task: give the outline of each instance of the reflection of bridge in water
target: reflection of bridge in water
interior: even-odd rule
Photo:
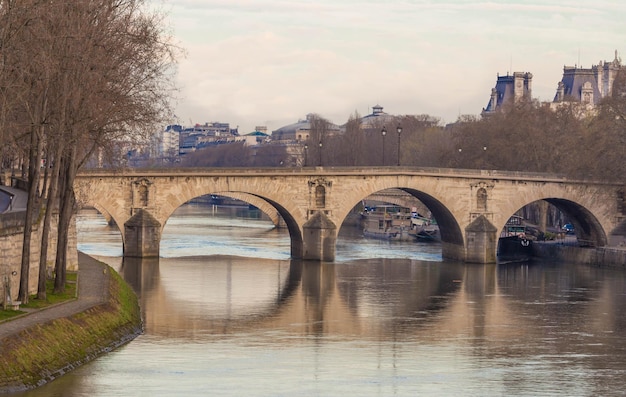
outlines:
[[[265,275],[250,278],[250,271],[236,259],[211,259],[211,268],[221,261],[221,278],[213,278],[210,284],[196,283],[195,288],[217,288],[209,293],[213,299],[207,299],[207,292],[197,294],[179,294],[174,291],[186,273],[195,280],[207,276],[197,274],[197,268],[176,267],[182,275],[173,276],[168,267],[161,270],[157,259],[125,258],[121,271],[128,282],[135,287],[139,294],[148,332],[173,337],[183,336],[191,338],[197,333],[223,335],[269,331],[289,344],[290,336],[309,336],[356,337],[362,340],[404,340],[412,338],[423,340],[437,340],[444,335],[459,335],[470,344],[478,342],[477,349],[490,345],[507,352],[512,343],[544,339],[550,324],[537,323],[540,318],[550,318],[550,310],[568,310],[573,316],[578,311],[607,313],[606,323],[571,324],[572,332],[618,329],[620,325],[611,323],[625,307],[613,306],[605,300],[602,304],[576,305],[576,302],[598,301],[597,295],[614,293],[625,285],[592,285],[589,267],[577,267],[570,290],[577,292],[558,301],[550,287],[563,282],[554,275],[544,275],[544,283],[519,282],[533,277],[528,266],[466,265],[460,263],[414,262],[406,266],[387,266],[384,260],[368,260],[361,266],[346,266],[306,261],[266,261],[260,267],[273,269]],[[553,350],[566,349],[569,341],[551,341]],[[529,297],[536,299],[544,304],[528,305]]]

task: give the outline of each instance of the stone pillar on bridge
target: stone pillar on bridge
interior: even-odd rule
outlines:
[[[125,230],[124,253],[124,257],[139,257],[146,258],[159,256],[161,225],[147,210],[142,209],[138,209],[135,213],[124,225]]]
[[[480,215],[465,229],[466,241],[466,262],[475,263],[495,263],[497,252],[497,229],[485,216]]]
[[[303,240],[304,250],[303,259],[308,260],[334,261],[335,256],[337,233],[337,227],[326,215],[321,209],[314,212],[310,218],[303,226]]]

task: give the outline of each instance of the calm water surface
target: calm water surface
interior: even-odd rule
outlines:
[[[409,396],[417,395],[458,396],[618,396],[626,391],[626,285],[624,272],[564,264],[538,263],[533,264],[473,265],[442,261],[440,245],[366,240],[354,228],[342,228],[335,262],[322,264],[289,260],[289,235],[261,219],[227,218],[207,207],[188,205],[180,208],[165,227],[160,260],[121,262],[121,241],[116,228],[108,226],[95,212],[83,212],[79,218],[79,248],[114,266],[135,288],[140,297],[146,332],[130,343],[24,396],[160,396],[199,395],[232,396]]]

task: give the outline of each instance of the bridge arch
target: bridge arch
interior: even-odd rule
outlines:
[[[95,209],[103,216],[106,221],[108,225],[117,225],[117,223],[111,214],[106,210],[98,203],[93,203],[93,208]]]
[[[123,241],[125,241],[124,234],[124,228],[120,226],[124,224],[126,217],[117,210],[113,204],[106,200],[106,196],[94,197],[85,197],[78,201],[79,208],[93,208],[101,214],[109,226],[115,226],[120,233]]]
[[[248,193],[238,192],[217,192],[216,195],[228,197],[249,203],[257,208],[269,217],[275,227],[279,227],[281,218],[280,214],[274,206],[267,201],[257,196]]]
[[[569,216],[574,224],[577,237],[580,245],[597,247],[606,246],[608,242],[607,234],[594,214],[585,207],[573,201],[562,199],[549,198],[545,200]]]
[[[424,213],[425,209],[423,203],[419,201],[416,197],[400,189],[389,189],[389,190],[378,192],[367,197],[367,201],[375,201],[384,202],[390,204],[396,205],[407,208],[411,208],[416,207],[418,210],[418,212]]]
[[[465,249],[464,235],[460,225],[458,215],[454,213],[452,203],[446,202],[445,198],[436,196],[436,191],[431,183],[420,183],[420,181],[407,181],[403,183],[395,180],[378,183],[364,185],[361,189],[355,189],[349,198],[349,205],[343,207],[341,211],[336,214],[338,221],[338,225],[341,225],[348,215],[352,208],[364,199],[371,196],[376,196],[380,191],[390,189],[399,189],[409,194],[417,199],[429,209],[439,225],[442,244],[442,256],[450,259],[459,260],[465,260],[466,256]]]
[[[408,188],[401,189],[411,194],[423,203],[431,212],[433,216],[437,221],[440,231],[441,238],[443,247],[448,246],[448,249],[455,249],[459,247],[464,247],[464,241],[463,234],[458,221],[453,213],[441,201],[427,193],[419,190]]]
[[[606,215],[601,212],[593,212],[589,209],[594,207],[593,203],[584,203],[585,197],[579,197],[575,199],[572,197],[562,197],[567,195],[562,193],[559,198],[559,195],[545,196],[540,194],[537,199],[527,198],[523,200],[513,200],[507,208],[502,208],[498,216],[494,216],[494,224],[498,231],[502,230],[505,226],[509,218],[525,206],[540,201],[544,201],[552,205],[562,212],[571,220],[574,225],[577,238],[581,246],[602,247],[608,245],[608,234],[603,225],[602,218]]]
[[[251,194],[251,196],[257,197],[259,200],[267,202],[275,209],[285,222],[286,225],[289,232],[291,244],[291,254],[292,258],[301,258],[304,252],[303,241],[303,236],[301,230],[301,228],[296,220],[287,209],[277,202],[263,197],[256,196]]]
[[[227,196],[239,199],[248,202],[254,202],[258,204],[267,211],[271,213],[270,207],[283,219],[289,232],[291,244],[291,256],[298,259],[302,256],[303,248],[302,234],[299,220],[292,214],[298,210],[293,208],[278,201],[261,195],[253,193],[249,190],[225,190],[208,186],[196,186],[198,187],[186,189],[183,194],[173,195],[169,195],[167,201],[163,203],[158,214],[157,219],[161,225],[161,234],[167,221],[176,209],[187,202],[195,198],[210,194]]]

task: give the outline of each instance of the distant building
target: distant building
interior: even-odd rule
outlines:
[[[189,131],[192,135],[198,135],[219,137],[223,137],[234,136],[238,135],[238,129],[230,129],[229,123],[211,122],[207,122],[202,125],[196,123],[194,127],[186,128],[185,131]]]
[[[610,95],[617,73],[624,68],[618,55],[616,50],[614,61],[600,61],[598,65],[594,65],[590,68],[581,68],[577,66],[564,66],[562,79],[558,84],[557,91],[550,108],[557,108],[562,102],[577,102],[582,104],[588,109],[592,109],[605,97]]]
[[[179,144],[180,134],[183,129],[182,125],[168,125],[165,129],[153,135],[151,144],[150,157],[155,158],[168,158],[173,159],[177,157],[179,153]]]
[[[315,114],[307,114],[306,119],[304,120],[299,120],[298,122],[284,126],[272,132],[272,141],[290,141],[303,142],[309,139],[311,128],[311,123]],[[331,123],[329,126],[329,134],[339,133],[342,130],[337,126]]]
[[[229,123],[212,122],[208,122],[202,125],[197,124],[192,127],[188,127],[183,129],[180,134],[180,141],[179,152],[181,156],[203,147],[233,142],[241,139],[238,132],[238,128],[231,129]]]
[[[532,74],[528,72],[516,72],[512,74],[514,75],[498,76],[495,88],[492,89],[490,99],[487,106],[482,111],[481,116],[487,116],[502,109],[504,105],[513,103],[524,98],[532,98]]]
[[[261,127],[257,126],[255,131],[247,134],[243,135],[244,144],[247,146],[253,146],[262,144],[271,141],[271,136],[266,133],[267,129],[266,127]]]
[[[378,104],[372,107],[372,113],[368,115],[364,116],[360,119],[361,123],[361,129],[367,129],[375,127],[379,127],[379,124],[383,124],[387,120],[394,117],[383,111],[383,107]]]

